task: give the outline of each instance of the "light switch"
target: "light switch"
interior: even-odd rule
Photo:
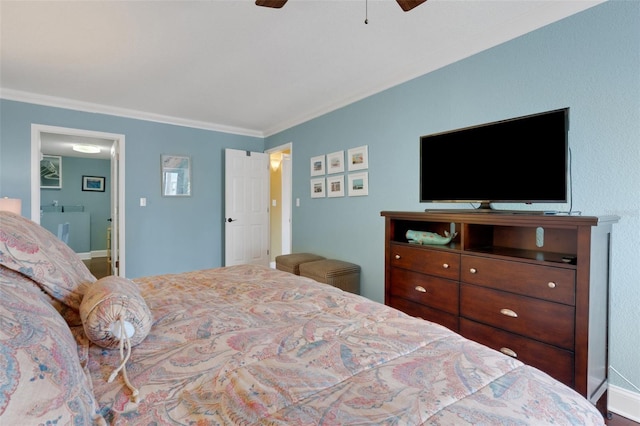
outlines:
[[[272,206],[275,207],[277,206],[277,201],[278,200],[274,199],[272,201]]]
[[[140,205],[141,207],[145,207],[147,202],[146,198],[145,197],[141,197],[143,198],[140,198]]]
[[[300,205],[300,199],[298,198],[296,198],[296,207],[299,207]]]

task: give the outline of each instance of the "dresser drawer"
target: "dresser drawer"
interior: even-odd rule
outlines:
[[[573,388],[574,366],[574,356],[571,351],[565,350],[492,327],[462,318],[460,322],[460,332],[463,336],[476,341],[504,353],[541,370],[567,385]]]
[[[570,305],[575,305],[575,274],[574,270],[503,260],[464,255],[461,260],[461,281],[547,300]]]
[[[420,318],[443,325],[453,331],[458,332],[459,316],[454,315],[413,302],[409,300],[393,296],[392,296],[387,303],[389,306],[402,311],[411,316]]]
[[[574,339],[575,311],[573,307],[565,305],[477,286],[460,283],[460,310],[462,316],[543,342],[571,350],[574,348]]]
[[[397,268],[391,268],[391,294],[397,296],[437,309],[448,312],[455,315],[459,314],[459,285],[457,281],[450,280]]]
[[[412,247],[405,245],[391,244],[391,266],[425,273],[457,281],[459,280],[460,254],[436,250],[430,250],[418,247]]]

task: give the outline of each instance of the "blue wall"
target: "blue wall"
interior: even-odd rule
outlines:
[[[0,196],[21,197],[23,215],[30,216],[30,160],[31,124],[48,125],[125,135],[125,159],[126,275],[132,278],[148,275],[177,272],[221,266],[223,255],[223,224],[224,206],[223,183],[224,148],[263,151],[263,139],[179,126],[4,100],[0,100]],[[160,169],[160,154],[190,155],[192,162],[192,197],[161,197]],[[139,207],[140,197],[147,197],[147,207]]]
[[[428,206],[418,202],[419,156],[419,137],[426,134],[570,106],[570,146],[572,154],[572,209],[587,215],[618,215],[622,218],[614,228],[611,305],[611,364],[636,386],[640,386],[637,349],[640,345],[640,287],[635,269],[640,257],[640,77],[640,2],[608,2],[514,40],[267,138],[266,149],[293,142],[293,198],[299,198],[301,205],[293,210],[293,250],[300,252],[308,251],[354,262],[362,266],[362,291],[365,296],[380,301],[384,299],[384,222],[379,211],[422,211]],[[309,158],[355,147],[369,145],[369,197],[310,199]],[[497,205],[502,208],[569,210],[569,204],[544,206]],[[451,175],[442,179],[455,178],[456,152],[439,160],[451,164]],[[623,379],[612,373],[614,384],[633,390]]]
[[[90,234],[90,251],[106,250],[106,235],[109,225],[111,198],[110,177],[110,160],[73,157],[62,157],[62,189],[41,189],[41,205],[52,205],[55,199],[59,206],[76,205],[84,205],[84,211],[90,214],[91,225]],[[105,192],[82,191],[82,176],[98,176],[105,177]]]
[[[126,223],[127,275],[131,277],[220,266],[223,252],[223,149],[227,148],[261,150],[293,142],[293,196],[302,202],[293,212],[293,248],[351,261],[362,265],[362,293],[369,298],[382,302],[384,285],[384,223],[379,214],[382,210],[423,210],[426,206],[418,202],[418,139],[420,135],[567,106],[571,108],[570,144],[572,151],[573,208],[587,215],[616,214],[622,218],[613,231],[611,362],[613,367],[638,387],[640,382],[636,348],[640,346],[640,288],[635,270],[640,251],[640,2],[610,1],[519,38],[270,137],[263,139],[3,100],[0,104],[0,195],[19,197],[26,201],[22,212],[29,212],[29,156],[31,123],[124,134],[126,138]],[[311,199],[309,193],[309,158],[362,145],[369,146],[369,197]],[[164,198],[160,196],[159,158],[161,153],[192,155],[193,196],[189,198]],[[634,389],[617,375],[612,373],[612,383],[630,390]],[[455,152],[447,160],[455,176]],[[139,207],[139,197],[147,197],[149,207]],[[567,210],[568,205],[546,207]]]

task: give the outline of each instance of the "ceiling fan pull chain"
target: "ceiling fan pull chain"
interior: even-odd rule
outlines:
[[[364,24],[368,24],[368,0],[365,0],[365,17]]]

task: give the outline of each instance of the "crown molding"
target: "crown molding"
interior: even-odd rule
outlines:
[[[64,98],[54,97],[33,93],[0,88],[0,98],[9,100],[29,103],[46,106],[62,108],[86,112],[103,114],[180,126],[253,137],[264,138],[264,133],[259,131],[193,120],[184,119],[145,112],[73,100]]]

